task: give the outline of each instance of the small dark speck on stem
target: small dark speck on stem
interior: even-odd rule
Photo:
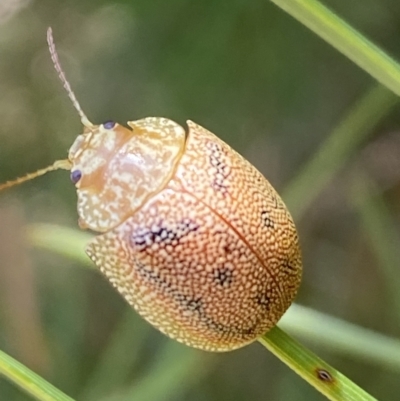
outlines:
[[[334,381],[334,380],[331,374],[326,369],[318,368],[316,370],[317,377],[322,381],[328,383],[333,383]]]

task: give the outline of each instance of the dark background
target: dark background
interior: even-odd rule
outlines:
[[[54,72],[46,46],[46,28],[52,25],[62,64],[81,104],[90,119],[97,124],[110,119],[123,123],[148,116],[165,116],[183,124],[187,118],[205,126],[238,150],[266,175],[293,211],[302,244],[305,272],[297,303],[394,337],[400,336],[400,314],[398,269],[400,172],[399,105],[394,105],[373,125],[357,148],[337,161],[337,174],[305,208],[285,195],[307,162],[358,102],[376,85],[373,79],[326,43],[267,0],[201,0],[128,0],[124,1],[66,0],[2,0],[0,6],[0,182],[14,178],[62,159],[81,130],[80,121]],[[0,205],[0,347],[78,400],[113,400],[112,394],[131,394],[125,400],[255,400],[321,400],[325,399],[257,343],[233,353],[215,355],[194,351],[171,342],[135,315],[98,273],[57,254],[27,248],[20,227],[45,222],[77,228],[76,195],[67,172],[56,172],[1,194]],[[400,59],[400,3],[395,0],[329,0],[325,3],[396,58]],[[398,372],[380,368],[346,355],[332,347],[318,347],[306,342],[308,346],[379,399],[396,400],[400,390]],[[0,400],[21,401],[31,399],[1,380]],[[379,109],[379,101],[371,106],[371,114]]]

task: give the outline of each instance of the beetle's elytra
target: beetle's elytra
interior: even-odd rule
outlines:
[[[127,301],[146,319],[165,334],[188,345],[211,351],[228,351],[248,344],[276,324],[293,300],[300,283],[302,268],[297,233],[291,217],[280,197],[257,169],[211,132],[190,121],[185,129],[169,119],[153,117],[127,123],[130,129],[110,121],[100,125],[92,125],[82,111],[61,69],[50,30],[47,35],[51,53],[57,70],[85,126],[83,134],[78,136],[71,148],[67,160],[57,162],[47,169],[40,170],[37,175],[58,168],[71,169],[71,181],[77,186],[79,225],[99,233],[87,246],[88,255]],[[34,177],[29,175],[0,187],[4,188]]]

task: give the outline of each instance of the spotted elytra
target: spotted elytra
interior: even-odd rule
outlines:
[[[127,123],[129,128],[110,121],[99,125],[92,124],[82,110],[61,68],[50,28],[47,37],[52,60],[61,80],[81,118],[84,129],[69,150],[68,159],[56,161],[53,165],[0,186],[0,191],[59,168],[71,170],[71,179],[77,190],[79,226],[99,233],[86,247],[87,254],[124,298],[147,320],[165,334],[188,345],[210,351],[229,351],[246,345],[274,326],[293,301],[300,283],[302,268],[296,228],[282,200],[262,174],[246,160],[212,133],[191,121],[187,122],[187,129],[166,118],[151,117]]]

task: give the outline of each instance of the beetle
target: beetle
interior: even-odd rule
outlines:
[[[53,64],[84,126],[83,133],[76,138],[69,151],[68,159],[56,161],[53,165],[0,186],[1,190],[60,168],[70,170],[70,177],[77,190],[77,206],[80,227],[99,233],[87,245],[86,252],[121,295],[147,320],[165,334],[187,345],[210,351],[229,351],[250,343],[274,326],[293,301],[301,281],[302,265],[298,237],[294,223],[284,203],[266,178],[251,164],[228,145],[208,130],[189,120],[186,129],[168,118],[152,117],[128,122],[126,127],[112,121],[97,125],[92,124],[82,110],[61,68],[50,27],[47,38]]]

